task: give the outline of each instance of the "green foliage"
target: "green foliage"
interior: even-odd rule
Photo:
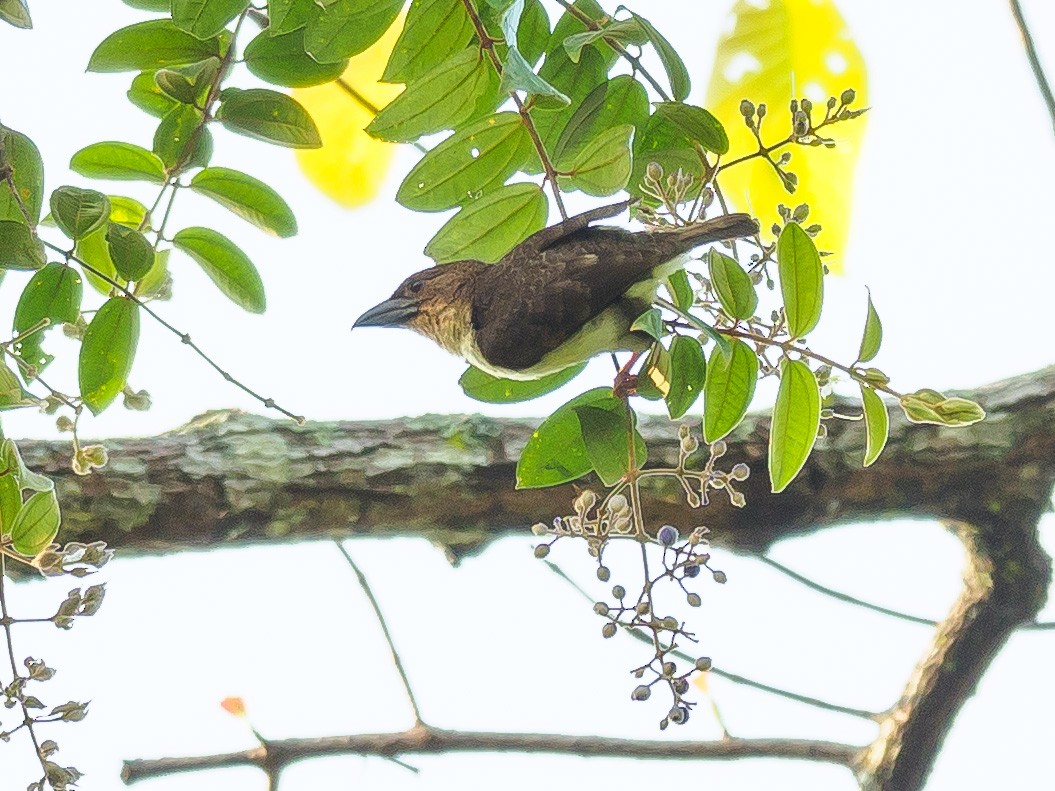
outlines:
[[[97,191],[68,186],[55,189],[50,198],[51,216],[61,231],[74,240],[79,239],[99,227],[108,219],[110,212],[110,204],[107,196]]]
[[[240,14],[249,5],[249,0],[171,0],[171,12],[175,26],[199,39],[210,39],[220,34],[232,20]]]
[[[724,311],[730,318],[738,320],[748,320],[753,316],[758,304],[758,297],[749,276],[742,268],[736,260],[713,248],[708,253],[708,270],[712,286]]]
[[[459,260],[474,259],[490,263],[497,262],[517,244],[545,226],[548,213],[548,202],[544,192],[536,184],[518,183],[499,187],[465,206],[442,227],[425,248],[425,253],[440,264]]]
[[[203,40],[181,29],[170,19],[158,19],[137,23],[121,29],[112,34],[96,47],[89,60],[88,70],[98,72],[144,71],[169,66],[185,65],[221,55],[221,42],[218,36],[209,37]]]
[[[24,29],[28,29],[32,27],[32,23],[30,14],[26,0],[0,0],[0,20],[19,28]]]
[[[33,270],[37,269],[44,265],[46,259],[43,245],[33,234],[32,230],[24,223],[10,220],[0,221],[0,269]]]
[[[91,178],[114,180],[143,180],[161,184],[166,180],[165,163],[154,153],[134,144],[119,142],[102,142],[86,146],[73,155],[69,167],[78,174]]]
[[[883,334],[882,324],[869,293],[866,321],[857,361],[859,363],[871,361],[879,353]]]
[[[471,366],[460,377],[459,384],[466,395],[476,400],[487,403],[515,403],[533,399],[557,389],[575,378],[586,366],[585,362],[534,380],[518,380],[499,378]]]
[[[249,222],[270,233],[283,238],[295,235],[297,231],[297,223],[291,209],[277,192],[256,178],[232,169],[220,167],[209,167],[198,172],[190,181],[191,189],[214,200]]]
[[[735,338],[731,343],[731,352],[726,356],[718,346],[712,352],[707,366],[704,388],[704,410],[703,433],[706,442],[713,443],[727,436],[742,420],[753,398],[758,376],[759,363],[755,352],[743,341]]]
[[[535,488],[551,486],[574,480],[596,469],[595,464],[600,463],[604,475],[611,475],[615,469],[627,468],[628,446],[626,428],[633,415],[624,401],[613,396],[611,388],[594,388],[572,399],[557,410],[533,433],[520,457],[517,467],[517,488]],[[636,464],[644,463],[647,451],[643,439],[634,429]],[[617,421],[620,427],[621,449],[617,449],[612,433]],[[580,423],[582,414],[589,414],[587,429]],[[598,416],[598,412],[607,412],[607,417]],[[594,410],[589,413],[583,412],[587,408]]]
[[[307,20],[304,42],[307,53],[320,63],[335,63],[361,52],[377,41],[393,22],[404,4],[404,0],[339,0],[323,5]]]
[[[707,366],[703,350],[698,340],[687,335],[676,335],[671,342],[670,351],[670,385],[665,400],[669,415],[672,420],[679,419],[687,413],[704,390]]]
[[[147,274],[154,264],[154,248],[140,231],[118,223],[110,223],[106,232],[106,240],[111,260],[119,277],[126,281],[138,280]]]
[[[886,407],[874,389],[862,383],[860,386],[866,435],[866,443],[863,466],[868,467],[876,461],[884,448],[888,437],[889,427],[889,417]]]
[[[797,222],[789,222],[781,232],[777,245],[777,258],[779,265],[780,284],[789,332],[793,338],[799,338],[809,333],[819,321],[823,302],[823,269],[817,249],[812,240]]]
[[[771,489],[775,493],[782,491],[789,485],[804,465],[810,454],[816,441],[820,424],[821,399],[817,380],[807,364],[800,360],[784,360],[781,366],[780,385],[772,414],[768,457]]]
[[[305,87],[329,82],[341,76],[346,68],[347,60],[340,60],[330,63],[320,63],[306,53],[304,47],[304,29],[299,29],[284,33],[274,33],[270,30],[259,33],[247,46],[244,53],[245,63],[249,71],[259,78],[272,84],[290,87]]]
[[[321,138],[313,120],[300,104],[287,95],[266,89],[256,88],[252,89],[226,88],[221,95],[221,104],[215,116],[227,129],[252,138],[291,148],[316,148],[321,146]]]
[[[50,545],[58,533],[61,521],[60,507],[54,490],[35,492],[22,506],[15,517],[11,526],[10,535],[14,550],[26,556],[34,557]]]
[[[453,135],[430,151],[409,173],[399,188],[396,198],[403,206],[419,211],[439,211],[462,205],[486,195],[500,186],[532,155],[532,142],[517,113],[503,112],[491,116]]]
[[[443,62],[466,47],[474,35],[474,27],[461,0],[413,0],[409,9],[404,27],[394,47],[385,69],[382,79],[387,82],[410,83],[426,74],[435,64]]]
[[[79,386],[84,404],[95,414],[101,413],[121,392],[126,385],[137,349],[140,330],[139,306],[131,300],[121,297],[115,297],[106,301],[98,310],[86,329],[82,342],[78,367]]]
[[[585,144],[567,161],[557,161],[558,169],[569,174],[558,179],[560,186],[567,190],[580,190],[588,195],[603,196],[614,194],[625,187],[631,174],[632,164],[630,144],[634,133],[634,125],[626,124],[603,132]]]
[[[0,184],[0,219],[26,223],[25,214],[29,215],[30,224],[35,225],[39,219],[43,201],[43,166],[40,154],[35,144],[24,134],[0,125],[0,168],[11,168],[11,181],[9,185]]]
[[[179,231],[173,239],[173,245],[193,258],[223,293],[237,305],[250,312],[262,313],[267,309],[263,283],[256,268],[247,256],[234,243],[216,231],[201,227],[191,227]]]
[[[12,330],[20,336],[46,318],[52,325],[60,323],[75,323],[79,317],[83,292],[83,280],[76,270],[64,264],[50,263],[35,273],[24,288],[15,310]],[[22,338],[15,348],[15,352],[23,361],[41,371],[53,360],[53,356],[44,352],[42,348],[44,329]]]

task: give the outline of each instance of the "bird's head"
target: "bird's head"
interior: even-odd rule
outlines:
[[[465,343],[472,329],[472,287],[477,273],[487,265],[477,261],[461,261],[432,267],[418,272],[405,279],[388,299],[364,312],[354,323],[352,328],[365,327],[402,327],[411,329],[433,340],[452,353],[462,355]]]

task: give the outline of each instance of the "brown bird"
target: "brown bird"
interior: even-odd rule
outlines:
[[[417,272],[404,280],[391,297],[363,313],[352,326],[407,327],[437,342],[441,347],[498,378],[535,379],[574,365],[602,352],[629,351],[640,353],[651,341],[646,333],[629,330],[634,320],[651,306],[659,283],[683,265],[682,255],[706,243],[754,235],[759,224],[746,214],[730,214],[680,227],[633,232],[618,228],[589,226],[592,221],[613,217],[629,207],[630,200],[579,214],[533,234],[493,265],[470,259],[441,265]]]

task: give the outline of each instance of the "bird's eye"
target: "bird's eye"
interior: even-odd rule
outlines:
[[[423,286],[423,281],[419,280],[414,280],[409,283],[407,287],[410,292],[414,294],[418,293],[422,290]]]

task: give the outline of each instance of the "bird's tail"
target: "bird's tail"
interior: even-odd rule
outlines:
[[[695,247],[712,242],[728,240],[755,235],[759,230],[758,222],[749,215],[740,213],[722,215],[676,228],[652,231],[654,234],[674,239],[685,252]]]

